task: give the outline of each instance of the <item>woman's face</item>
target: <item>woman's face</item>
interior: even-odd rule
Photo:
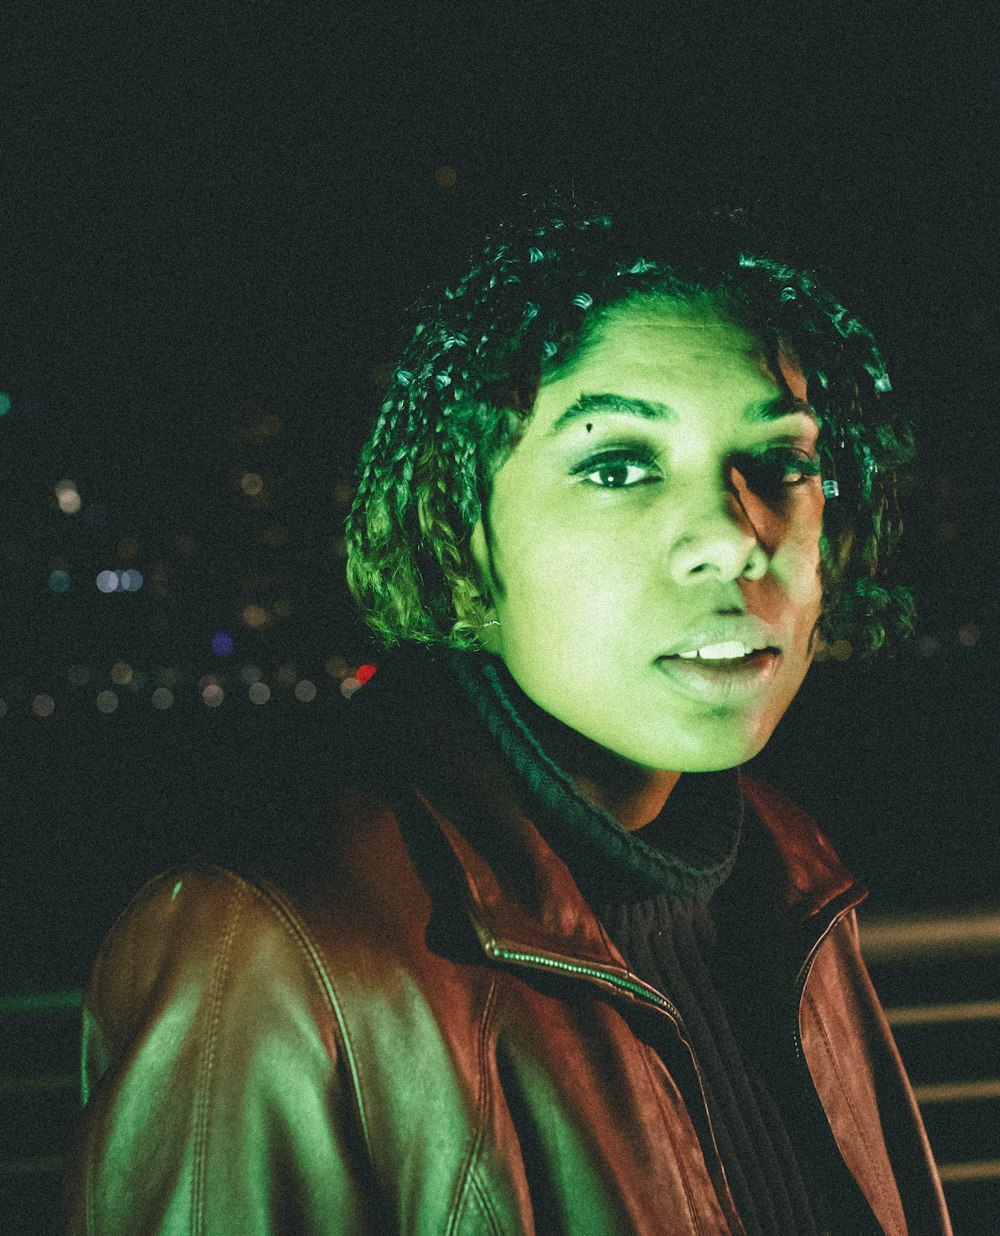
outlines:
[[[713,315],[660,301],[621,305],[574,367],[542,385],[524,436],[495,476],[486,524],[477,525],[471,545],[500,624],[485,632],[522,690],[546,712],[617,755],[644,768],[696,772],[732,767],[754,756],[764,746],[805,678],[812,656],[809,640],[820,611],[819,546],[824,500],[816,455],[817,423],[807,409],[804,377],[793,358],[782,354],[779,373],[770,371],[759,339]]]

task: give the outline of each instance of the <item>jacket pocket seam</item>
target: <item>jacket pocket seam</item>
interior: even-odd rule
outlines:
[[[477,1044],[479,1059],[479,1093],[476,1106],[476,1130],[458,1177],[454,1199],[451,1206],[446,1236],[455,1236],[467,1206],[469,1193],[475,1192],[490,1220],[493,1231],[498,1232],[493,1215],[475,1181],[475,1173],[479,1154],[485,1134],[486,1114],[489,1108],[489,1083],[487,1065],[487,1042],[497,1001],[497,976],[491,972],[489,986],[484,1004]]]

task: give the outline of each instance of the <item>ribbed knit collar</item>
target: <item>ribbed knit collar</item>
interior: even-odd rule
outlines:
[[[580,791],[568,774],[545,751],[536,733],[539,708],[523,693],[500,660],[485,653],[455,652],[446,655],[450,668],[532,802],[534,822],[557,854],[566,862],[585,896],[602,899],[643,897],[663,893],[676,896],[709,897],[726,879],[734,867],[742,829],[743,804],[735,770],[682,775],[656,820],[630,833]]]

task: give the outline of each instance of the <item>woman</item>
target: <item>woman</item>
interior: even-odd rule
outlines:
[[[739,768],[761,750],[801,685],[820,642],[847,635],[867,654],[907,631],[910,597],[878,582],[899,531],[894,470],[909,454],[883,403],[890,384],[868,330],[799,271],[737,251],[718,220],[694,236],[641,246],[606,215],[556,208],[503,229],[459,282],[425,301],[364,456],[348,531],[348,578],[370,624],[392,651],[356,699],[330,777],[338,783],[322,834],[284,862],[243,872],[202,863],[158,877],[140,893],[104,942],[84,1002],[84,1119],[66,1177],[71,1232],[608,1234],[949,1232],[941,1190],[909,1085],[858,951],[854,908],[865,895],[809,817]]]

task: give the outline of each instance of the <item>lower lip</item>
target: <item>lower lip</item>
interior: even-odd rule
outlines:
[[[775,674],[780,654],[773,650],[761,650],[744,660],[728,664],[714,664],[696,659],[673,657],[661,657],[656,661],[657,668],[669,679],[676,692],[696,702],[711,705],[737,707],[753,702]]]

